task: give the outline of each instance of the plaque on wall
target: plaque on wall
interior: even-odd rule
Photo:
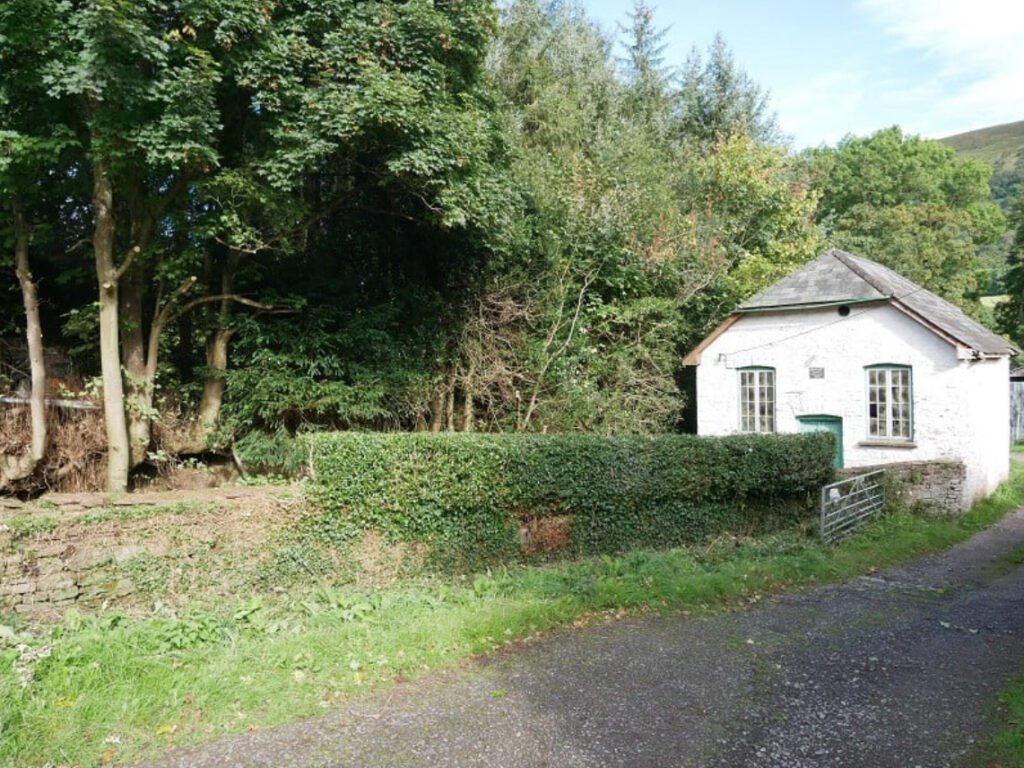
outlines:
[[[825,379],[825,369],[822,367],[809,367],[809,379]]]

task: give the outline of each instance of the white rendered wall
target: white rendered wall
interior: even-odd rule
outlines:
[[[989,494],[1009,476],[1009,358],[967,363],[968,383],[964,393],[966,421],[968,432],[965,436],[965,462],[968,468],[964,502],[968,505]]]
[[[851,305],[849,316],[841,317],[836,308],[745,314],[703,350],[697,372],[698,434],[721,435],[739,432],[739,367],[766,366],[776,370],[776,431],[798,432],[798,415],[833,415],[843,419],[844,465],[853,467],[895,462],[947,459],[967,462],[969,493],[973,498],[991,491],[1008,473],[1008,361],[959,361],[955,347],[888,304]],[[913,411],[913,446],[871,445],[867,430],[865,366],[887,363],[912,367]],[[824,378],[811,379],[809,368],[824,368]]]

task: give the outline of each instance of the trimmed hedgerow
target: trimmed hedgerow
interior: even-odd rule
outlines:
[[[435,563],[460,569],[521,558],[519,527],[535,519],[562,516],[570,530],[564,554],[577,555],[620,551],[640,547],[666,547],[695,541],[724,532],[767,530],[807,514],[810,493],[832,477],[833,442],[830,434],[750,435],[710,438],[679,435],[608,437],[589,435],[548,435],[328,433],[308,436],[312,472],[311,497],[322,512],[307,522],[318,537],[340,545],[372,529],[395,541],[427,543]]]

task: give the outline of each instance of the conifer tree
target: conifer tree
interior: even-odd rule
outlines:
[[[781,138],[774,114],[769,111],[768,94],[737,65],[733,55],[721,34],[717,34],[708,51],[706,61],[695,48],[692,52],[684,68],[679,96],[677,127],[680,138],[706,145],[737,137],[746,137],[757,143],[778,143]]]
[[[671,85],[674,74],[672,69],[665,65],[664,53],[667,47],[664,41],[669,29],[657,27],[655,21],[655,9],[644,0],[635,0],[633,9],[629,16],[629,25],[620,25],[620,31],[623,35],[627,56],[623,59],[629,88],[629,102],[633,115],[640,121],[649,125],[661,124],[667,116]]]

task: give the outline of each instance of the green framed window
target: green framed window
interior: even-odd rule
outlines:
[[[912,371],[910,366],[885,364],[866,366],[867,402],[867,436],[872,439],[909,441],[913,439]]]
[[[765,367],[748,367],[739,370],[740,419],[740,432],[775,432],[775,369]]]

